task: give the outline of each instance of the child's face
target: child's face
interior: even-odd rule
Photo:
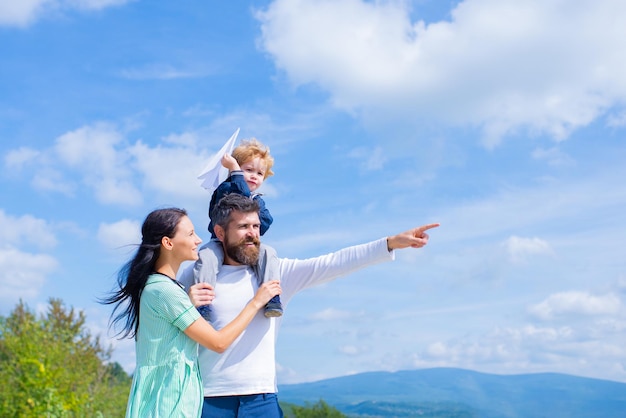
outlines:
[[[251,192],[256,191],[263,183],[265,177],[266,169],[266,165],[264,161],[259,157],[254,157],[254,158],[244,163],[240,167],[243,172],[245,180]]]

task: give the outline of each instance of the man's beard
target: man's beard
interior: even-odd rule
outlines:
[[[260,240],[254,237],[249,237],[241,240],[235,244],[231,244],[227,238],[224,243],[225,251],[229,257],[238,263],[245,265],[256,265],[259,257]],[[246,245],[253,242],[254,246]]]

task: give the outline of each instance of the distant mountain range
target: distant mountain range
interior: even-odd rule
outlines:
[[[306,403],[313,404],[322,399],[350,417],[426,417],[535,418],[545,417],[556,418],[626,418],[626,383],[579,377],[562,374],[550,373],[515,375],[498,375],[453,368],[436,368],[430,369],[390,372],[371,372],[307,383],[279,386],[279,401],[302,405]]]

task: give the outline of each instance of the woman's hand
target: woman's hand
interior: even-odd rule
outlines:
[[[213,301],[215,297],[214,287],[207,283],[201,282],[191,286],[188,292],[189,297],[193,305],[196,307],[207,305]]]
[[[272,297],[281,293],[280,283],[276,280],[265,283],[260,287],[253,298],[249,301],[241,312],[230,322],[219,330],[214,329],[212,325],[200,317],[185,329],[185,334],[208,349],[215,351],[222,354],[244,330],[257,315],[259,310],[266,305]],[[191,286],[189,293],[190,297],[195,306],[199,299],[201,304],[206,304],[208,299],[212,300],[214,294],[211,286],[206,283],[199,283]]]

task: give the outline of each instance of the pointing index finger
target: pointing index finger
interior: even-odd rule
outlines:
[[[417,231],[423,232],[430,229],[435,228],[440,226],[440,224],[438,223],[432,223],[416,228],[419,230]]]

